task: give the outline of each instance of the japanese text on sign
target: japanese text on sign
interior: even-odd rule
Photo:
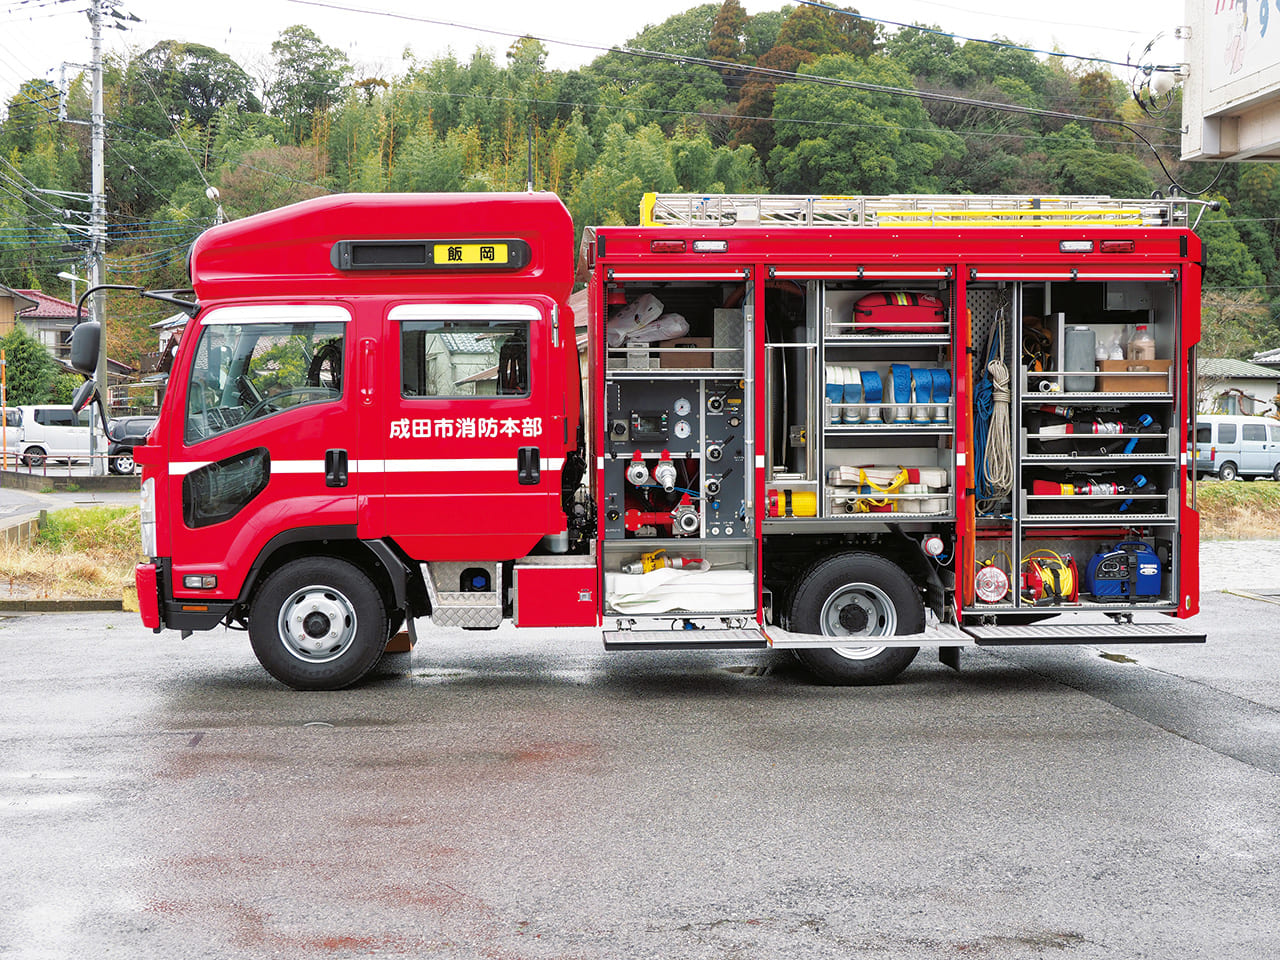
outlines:
[[[438,265],[497,265],[509,263],[508,247],[507,243],[451,243],[434,245],[433,252],[434,263]]]
[[[390,422],[389,439],[447,439],[473,439],[496,438],[537,438],[543,434],[543,419],[535,417],[526,418],[445,417],[441,418],[401,418]]]

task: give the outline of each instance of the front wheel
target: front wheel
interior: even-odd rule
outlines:
[[[254,599],[249,619],[250,642],[261,664],[275,678],[297,690],[336,690],[353,684],[375,666],[385,647],[389,625],[383,598],[369,577],[350,563],[334,558],[313,557],[292,561],[270,575]]]
[[[801,576],[790,606],[790,630],[833,637],[868,639],[921,632],[924,628],[924,610],[919,591],[906,573],[894,563],[873,554],[852,553],[833,556],[814,565]],[[914,660],[919,647],[893,647],[866,643],[796,650],[796,656],[820,682],[836,685],[871,685],[891,682]]]
[[[119,475],[132,475],[135,471],[135,461],[131,454],[125,453],[109,458],[108,463],[110,472]]]
[[[46,459],[46,452],[42,447],[34,446],[27,449],[21,459],[25,466],[38,468],[44,466]]]

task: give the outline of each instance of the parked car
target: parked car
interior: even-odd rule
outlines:
[[[1280,421],[1266,417],[1230,415],[1199,415],[1196,420],[1194,467],[1197,476],[1214,475],[1225,482],[1241,477],[1248,479],[1268,476],[1280,482]]]
[[[133,448],[144,443],[150,430],[157,420],[155,416],[130,416],[111,420],[108,426],[109,439],[108,452],[108,468],[113,474],[126,475],[134,473],[136,466],[133,456]]]
[[[47,404],[43,405],[22,405],[8,408],[15,415],[6,424],[6,429],[12,429],[15,422],[18,433],[16,451],[22,464],[29,467],[41,468],[48,459],[72,461],[88,459],[90,444],[89,416],[86,412],[76,413],[70,405]]]

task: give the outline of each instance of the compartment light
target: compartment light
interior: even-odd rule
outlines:
[[[1002,569],[993,565],[987,565],[980,568],[975,577],[975,587],[978,598],[987,603],[995,603],[1004,599],[1009,592],[1009,578]]]
[[[1073,241],[1060,241],[1060,252],[1065,253],[1093,253],[1095,248],[1093,240],[1077,240]]]
[[[726,240],[696,240],[692,243],[694,252],[703,253],[722,253],[727,252],[728,244]]]

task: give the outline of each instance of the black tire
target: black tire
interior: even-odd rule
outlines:
[[[108,467],[110,472],[117,475],[130,475],[134,473],[136,465],[132,453],[124,453],[108,458]]]
[[[38,468],[44,466],[47,456],[46,452],[42,447],[34,446],[27,449],[22,456],[22,461],[25,466]]]
[[[1277,464],[1273,470],[1272,479],[1277,482],[1280,482],[1280,464]]]
[[[312,557],[292,561],[269,576],[253,600],[249,620],[250,641],[258,660],[273,677],[297,690],[337,690],[355,683],[375,666],[384,649],[388,638],[388,619],[382,596],[368,576],[348,562],[334,558]]]
[[[834,555],[815,564],[799,577],[790,605],[789,630],[800,633],[867,638],[921,632],[924,628],[924,609],[919,589],[899,566],[881,557],[863,552]],[[822,683],[834,685],[872,685],[892,682],[915,658],[919,647],[846,646],[794,650],[797,659]]]
[[[1225,482],[1232,482],[1237,478],[1238,474],[1237,466],[1232,461],[1227,461],[1220,465],[1218,472],[1218,478]]]

